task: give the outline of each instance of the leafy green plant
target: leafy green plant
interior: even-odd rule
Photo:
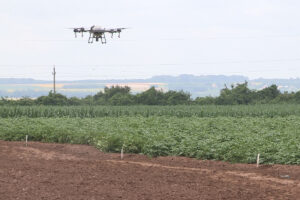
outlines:
[[[20,117],[0,118],[0,139],[9,141],[16,140],[21,141],[25,139],[25,135],[29,135],[29,140],[34,141],[68,143],[85,144],[92,145],[101,150],[107,152],[120,152],[123,146],[126,153],[140,153],[151,156],[161,156],[174,155],[206,159],[221,160],[233,162],[251,163],[255,163],[257,153],[261,154],[262,163],[295,164],[300,164],[300,116],[244,117],[230,117],[226,116],[204,117],[190,116],[192,117],[164,116],[152,116],[146,117],[138,115],[132,116],[116,116],[92,118],[70,117],[53,117],[49,118],[43,117],[36,118],[28,117]]]

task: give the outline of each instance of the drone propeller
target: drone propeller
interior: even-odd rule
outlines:
[[[112,29],[109,29],[108,33],[109,31],[111,34],[111,38],[113,38],[114,33],[118,33],[118,37],[120,38],[120,33],[123,31],[121,30],[128,29],[130,28],[116,28]]]
[[[81,33],[81,37],[83,37],[84,34],[83,33],[88,31],[83,27],[80,27],[78,28],[70,28],[68,29],[73,29],[74,35],[75,33],[75,38],[77,38],[77,33]]]

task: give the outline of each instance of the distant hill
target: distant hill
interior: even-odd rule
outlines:
[[[261,78],[252,80],[244,76],[231,76],[217,75],[197,76],[184,74],[179,76],[157,76],[147,79],[123,79],[101,80],[86,80],[64,81],[57,81],[57,91],[65,95],[70,96],[84,97],[85,96],[94,94],[101,90],[106,86],[109,87],[113,85],[118,85],[123,86],[127,85],[132,88],[132,92],[137,93],[146,90],[152,86],[166,91],[169,90],[182,90],[191,93],[192,97],[203,96],[217,96],[222,88],[226,85],[229,87],[233,84],[248,82],[251,89],[261,89],[275,83],[281,91],[288,91],[288,92],[300,90],[300,79],[265,79]],[[25,96],[32,97],[36,97],[47,94],[52,88],[52,81],[47,81],[31,79],[9,78],[0,78],[0,96],[19,98]]]
[[[47,82],[51,83],[51,81],[47,81],[37,80],[29,78],[0,78],[0,84],[27,84],[42,83],[47,83]]]

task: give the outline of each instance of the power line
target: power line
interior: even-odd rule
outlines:
[[[265,63],[270,63],[299,62],[300,58],[296,58],[286,59],[282,58],[284,59],[275,59],[255,60],[246,60],[226,61],[220,61],[208,62],[204,61],[204,62],[183,63],[161,63],[141,64],[90,64],[65,64],[57,65],[55,66],[66,67],[129,67],[150,66],[181,66],[194,65],[215,64],[244,64]],[[53,65],[47,64],[32,64],[34,65],[26,64],[27,65],[21,64],[0,64],[0,67],[50,67]]]

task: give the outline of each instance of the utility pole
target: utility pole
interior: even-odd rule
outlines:
[[[55,65],[54,65],[52,74],[53,76],[53,84],[54,94],[56,94],[56,86],[55,83],[56,85],[55,80],[56,73],[55,69]]]

